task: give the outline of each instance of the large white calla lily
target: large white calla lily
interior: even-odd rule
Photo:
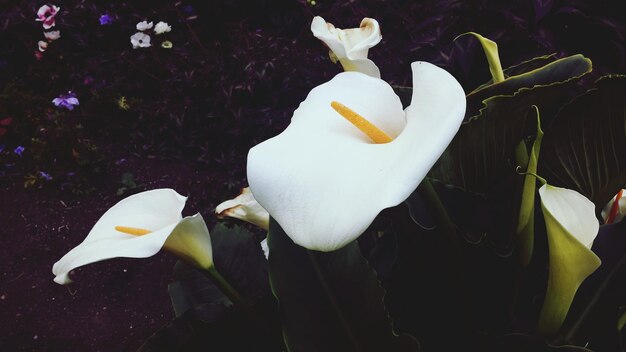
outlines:
[[[84,265],[116,257],[143,258],[152,256],[163,248],[177,255],[182,259],[199,268],[208,270],[214,267],[210,235],[201,214],[182,218],[181,213],[187,198],[170,189],[157,189],[136,194],[122,200],[109,209],[97,222],[83,242],[69,252],[54,264],[52,271],[55,276],[54,281],[60,284],[72,283],[67,274],[72,270]]]
[[[334,56],[342,65],[345,71],[355,71],[364,73],[373,77],[380,78],[380,72],[378,68],[372,61],[367,58],[368,50],[379,43],[382,39],[379,23],[374,19],[366,18],[362,20],[359,28],[343,29],[337,28],[332,24],[326,22],[321,16],[316,16],[313,20],[311,26],[311,30],[315,37],[323,41],[329,48]]]
[[[218,205],[215,210],[218,217],[224,217],[226,216],[236,218],[253,224],[260,227],[265,230],[269,230],[269,214],[255,199],[249,187],[247,187],[242,189],[240,195],[233,199],[225,201]]]
[[[601,263],[600,259],[590,249],[599,229],[599,224],[595,216],[595,206],[591,201],[576,191],[544,184],[539,190],[542,208],[546,224],[549,250],[549,275],[546,296],[539,320],[539,329],[542,334],[549,335],[556,333],[564,321],[576,293],[581,283],[599,267]]]
[[[295,112],[290,124],[284,132],[252,148],[248,156],[247,174],[250,187],[256,199],[282,227],[294,242],[309,249],[327,251],[339,249],[359,237],[371,223],[381,210],[401,203],[413,192],[452,139],[461,124],[465,109],[465,94],[459,83],[446,71],[426,62],[416,62],[412,64],[414,86],[411,105],[404,112],[400,100],[386,82],[357,72],[340,73],[330,81],[313,89]],[[358,129],[367,130],[369,125],[377,126],[380,133],[386,136],[379,141],[388,143],[373,144],[369,137]],[[355,126],[345,120],[354,119]]]

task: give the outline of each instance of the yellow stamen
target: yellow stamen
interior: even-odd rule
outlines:
[[[145,235],[152,232],[152,231],[140,228],[129,227],[123,226],[115,226],[115,230],[128,234],[136,236],[140,236]]]
[[[392,141],[393,139],[380,129],[363,117],[357,113],[350,109],[344,105],[336,101],[331,101],[331,107],[347,120],[364,133],[375,143],[387,143]]]

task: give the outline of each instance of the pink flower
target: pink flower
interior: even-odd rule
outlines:
[[[42,5],[37,12],[37,17],[36,21],[40,21],[43,22],[43,29],[49,29],[55,26],[55,17],[60,9],[60,7],[53,5],[52,6],[46,5]]]

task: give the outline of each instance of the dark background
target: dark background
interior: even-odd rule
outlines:
[[[202,213],[209,223],[217,221],[212,215],[215,205],[236,195],[245,184],[245,164],[248,148],[284,130],[293,111],[311,88],[333,77],[342,68],[329,62],[327,50],[309,31],[310,21],[317,14],[341,28],[356,27],[364,16],[374,17],[380,22],[384,40],[369,53],[391,85],[410,85],[410,63],[417,60],[430,61],[451,71],[467,90],[491,78],[479,48],[468,36],[452,42],[461,33],[474,30],[498,42],[504,68],[539,55],[555,53],[559,56],[581,53],[593,60],[595,75],[626,72],[626,10],[622,1],[323,1],[256,1],[59,1],[51,3],[61,7],[54,27],[62,34],[38,60],[34,54],[43,35],[41,23],[34,20],[41,1],[0,1],[0,121],[7,118],[0,134],[0,351],[135,351],[147,337],[174,317],[166,290],[175,258],[165,252],[144,260],[115,259],[78,269],[73,274],[76,283],[65,288],[52,282],[51,265],[83,239],[103,212],[125,196],[147,189],[170,187],[190,197],[184,214]],[[172,24],[172,32],[159,36],[152,35],[153,47],[133,50],[128,37],[135,33],[135,23],[145,20]],[[81,105],[71,111],[53,105],[50,100],[70,90],[76,93]],[[105,12],[114,18],[110,25],[100,25],[98,19]],[[159,47],[165,38],[173,43],[172,50]],[[13,151],[18,145],[26,148],[20,157]],[[49,181],[39,172],[50,174]]]

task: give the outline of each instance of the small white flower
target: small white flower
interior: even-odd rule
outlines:
[[[151,40],[150,36],[141,32],[138,32],[134,34],[129,38],[134,49],[139,48],[146,48],[151,46],[150,40],[151,42]]]
[[[38,49],[40,52],[44,52],[47,48],[48,47],[48,43],[45,41],[39,41],[38,44]]]
[[[158,22],[154,28],[155,34],[159,35],[171,31],[171,27],[168,23],[161,21],[159,22]]]
[[[380,78],[380,72],[378,68],[372,61],[368,59],[368,50],[378,44],[382,38],[380,28],[378,23],[375,19],[369,18],[365,18],[362,20],[359,28],[341,29],[336,27],[332,24],[326,22],[321,16],[316,16],[311,23],[311,30],[314,35],[328,46],[331,51],[331,59],[336,58],[342,65],[345,71],[356,71],[361,72],[376,78]]]
[[[171,49],[173,47],[173,43],[171,41],[167,40],[161,43],[161,47],[167,49]]]
[[[55,31],[44,32],[44,34],[45,38],[49,41],[53,41],[59,39],[60,37],[60,32],[59,30],[55,30]]]
[[[138,23],[137,22],[136,29],[139,31],[143,31],[151,29],[153,27],[153,23],[152,21],[148,23],[147,21],[143,21]]]
[[[249,187],[247,187],[242,189],[240,195],[233,199],[225,201],[218,205],[215,210],[218,217],[224,217],[226,216],[236,218],[253,224],[262,228],[263,229],[268,230],[269,226],[269,214],[255,199]]]

